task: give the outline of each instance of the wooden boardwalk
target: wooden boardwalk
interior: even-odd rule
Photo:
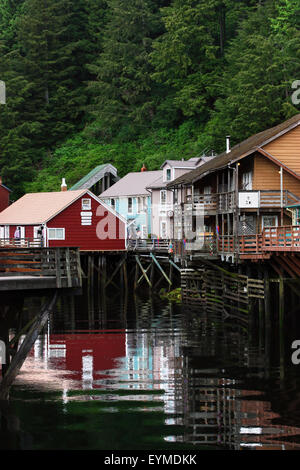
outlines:
[[[0,249],[0,291],[10,291],[31,290],[73,288],[81,287],[82,283],[81,273],[80,256],[78,248],[12,248],[10,249]]]

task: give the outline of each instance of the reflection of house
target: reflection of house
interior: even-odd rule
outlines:
[[[176,201],[174,211],[175,238],[190,238],[189,233],[200,239],[204,234],[213,232],[218,237],[218,245],[217,249],[220,254],[232,254],[240,252],[241,257],[263,251],[262,239],[258,236],[271,227],[291,225],[290,213],[285,209],[289,206],[300,202],[300,165],[299,152],[300,130],[300,113],[284,123],[253,136],[231,148],[229,138],[227,138],[227,150],[213,159],[169,183],[168,188],[173,189]],[[204,218],[204,222],[198,223],[200,213]],[[248,236],[247,240],[237,237]]]
[[[0,176],[0,212],[7,208],[9,206],[10,202],[9,203],[10,194],[11,190],[5,186],[2,182],[2,178]]]
[[[203,156],[198,158],[192,158],[188,161],[182,160],[166,160],[161,167],[162,171],[160,176],[147,187],[152,196],[152,231],[154,235],[163,239],[169,239],[174,238],[173,228],[174,208],[174,203],[178,202],[174,198],[173,191],[167,189],[167,185],[172,181],[204,163],[214,157]]]
[[[117,175],[117,169],[113,165],[109,164],[103,164],[98,166],[97,166],[70,188],[70,190],[88,189],[95,194],[98,195],[108,189],[108,188],[119,180],[119,178]]]
[[[152,233],[151,222],[151,194],[146,188],[156,179],[161,175],[161,171],[142,171],[129,173],[99,196],[101,200],[107,203],[128,221],[129,229],[129,235],[131,229],[135,232],[139,230],[141,233],[141,238],[147,238],[148,234]]]
[[[80,381],[83,389],[92,388],[99,388],[102,384],[97,384],[97,380],[105,379],[108,375],[107,371],[117,368],[118,364],[117,360],[125,355],[126,334],[121,331],[117,333],[107,333],[103,334],[102,332],[91,334],[52,334],[49,336],[40,337],[35,344],[32,353],[36,358],[42,357],[48,361],[48,368],[63,369],[68,375],[73,374],[71,376],[72,380]]]

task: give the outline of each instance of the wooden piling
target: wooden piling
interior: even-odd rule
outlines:
[[[9,367],[0,385],[0,401],[4,400],[8,400],[9,396],[9,392],[10,388],[13,383],[27,356],[36,340],[38,336],[42,330],[47,320],[49,315],[52,311],[56,303],[57,295],[57,290],[54,295],[50,301],[44,306],[38,318],[31,327],[28,333],[22,343],[19,349],[13,358]]]

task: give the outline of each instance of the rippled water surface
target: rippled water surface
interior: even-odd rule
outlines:
[[[229,318],[224,323],[217,317],[205,314],[199,310],[172,304],[159,299],[139,298],[124,299],[109,297],[105,305],[84,297],[68,297],[60,300],[44,332],[37,341],[22,369],[11,394],[11,404],[2,414],[0,437],[0,449],[103,449],[107,450],[214,449],[290,449],[300,448],[300,397],[299,366],[291,365],[289,343],[297,337],[297,330],[287,333],[285,349],[282,358],[278,351],[276,331],[268,341],[254,332],[250,335],[245,321]]]

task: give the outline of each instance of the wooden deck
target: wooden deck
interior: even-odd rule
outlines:
[[[300,252],[300,226],[285,226],[281,227],[275,227],[265,228],[261,234],[239,236],[238,239],[232,235],[219,237],[218,244],[218,253],[237,253],[242,257],[246,256],[250,258],[254,255],[267,255],[274,252]]]
[[[82,286],[80,259],[79,250],[75,248],[1,248],[0,251],[0,291],[10,291],[44,289],[76,288]]]

